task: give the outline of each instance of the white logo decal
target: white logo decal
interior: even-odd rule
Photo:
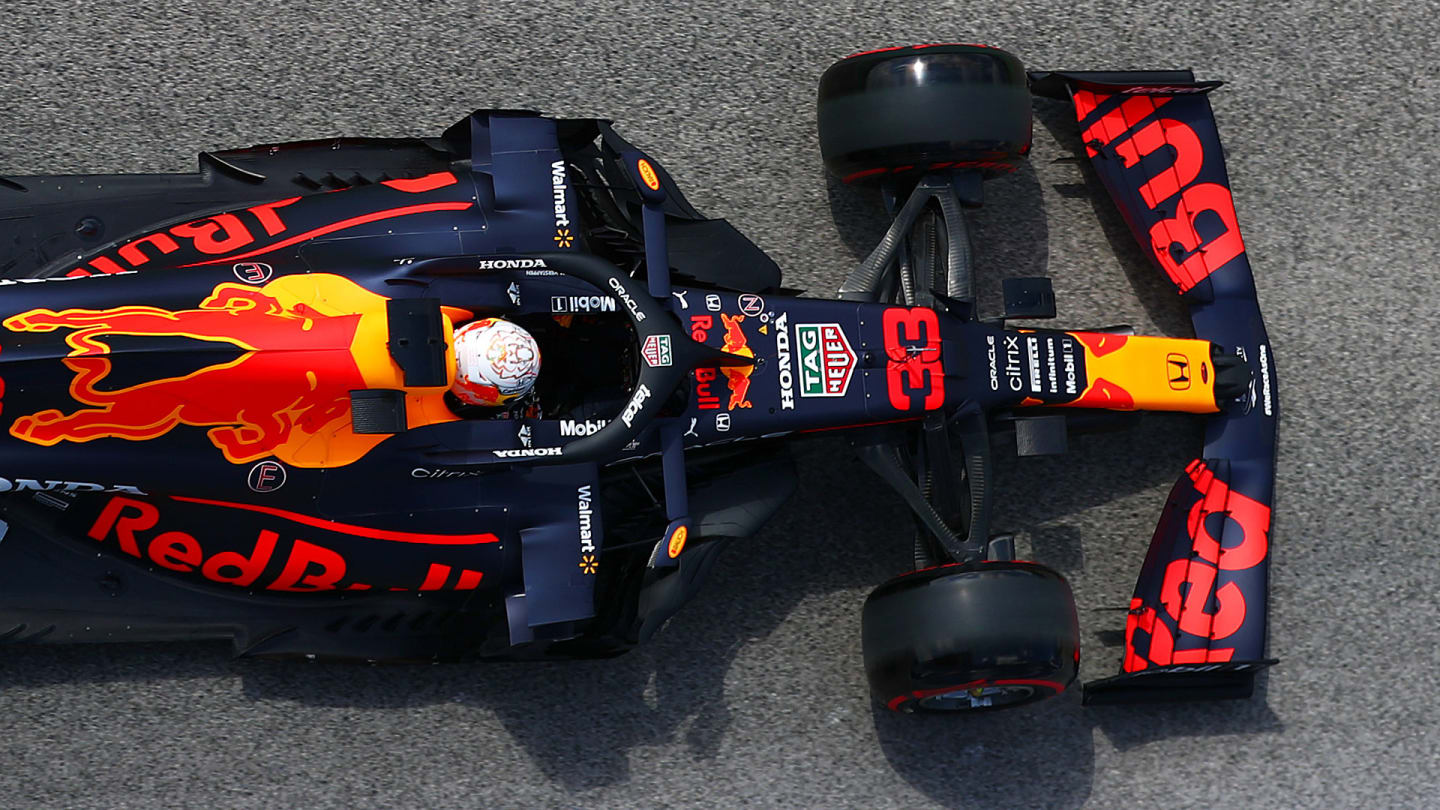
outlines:
[[[1018,335],[1004,335],[1004,341],[1005,373],[1008,386],[1012,391],[1018,392],[1022,390],[1024,386],[1023,368],[1021,364],[1021,352]]]
[[[781,408],[785,410],[794,409],[795,399],[793,386],[794,382],[790,341],[788,326],[788,314],[782,314],[775,319],[776,340],[776,351],[779,370],[778,374],[780,389]]]
[[[1074,344],[1068,339],[1062,340],[1063,356],[1063,363],[1065,375],[1065,394],[1070,395],[1078,395],[1079,391],[1078,384],[1078,376],[1074,351]]]
[[[643,322],[645,318],[645,314],[640,310],[637,302],[633,299],[616,278],[611,277],[607,279],[608,285],[612,288],[630,311],[635,321],[639,322]]]
[[[595,549],[593,538],[592,524],[593,512],[591,506],[592,502],[591,485],[585,485],[578,488],[577,492],[578,500],[578,511],[579,535],[581,542],[581,551],[587,553],[593,553]]]
[[[493,450],[494,455],[500,458],[518,458],[548,456],[555,456],[563,454],[562,448],[558,447],[544,447],[540,448],[529,448],[505,450]]]
[[[580,420],[566,419],[560,421],[560,435],[564,437],[587,436],[594,434],[607,424],[607,420]]]
[[[1046,344],[1047,349],[1046,362],[1046,366],[1048,387],[1047,391],[1051,394],[1056,394],[1059,392],[1056,345],[1054,337],[1048,337]]]
[[[986,339],[987,347],[987,357],[990,387],[992,391],[998,391],[999,386],[998,379],[998,365],[995,339],[993,335],[987,335]]]
[[[1260,369],[1263,411],[1266,416],[1273,416],[1268,356],[1268,346],[1263,344],[1259,348],[1258,356]]]
[[[460,470],[440,468],[432,469],[419,467],[412,469],[411,477],[418,479],[437,479],[478,477],[486,473],[482,470]]]
[[[34,492],[63,492],[67,493],[86,492],[100,492],[115,493],[122,492],[127,494],[142,495],[147,494],[132,485],[103,485],[95,483],[46,480],[42,482],[35,479],[17,479],[13,481],[0,477],[0,493],[33,491]]]
[[[626,427],[633,427],[633,420],[651,395],[650,389],[645,384],[640,384],[622,413],[621,420]]]
[[[595,295],[591,296],[551,296],[551,312],[556,313],[607,312],[615,312],[617,307],[615,299],[609,296]]]
[[[556,161],[551,164],[552,176],[552,186],[554,214],[554,224],[557,229],[569,227],[571,223],[568,218],[567,211],[566,195],[568,188],[565,166],[563,161]]]
[[[486,270],[521,269],[544,268],[548,267],[542,259],[527,258],[519,259],[491,259],[477,261],[477,269]]]
[[[1032,336],[1026,339],[1026,345],[1030,383],[1030,390],[1035,393],[1043,393],[1041,378],[1041,369],[1039,355],[1039,344],[1037,339]]]

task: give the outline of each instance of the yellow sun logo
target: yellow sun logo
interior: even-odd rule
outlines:
[[[595,555],[587,554],[582,556],[579,566],[583,573],[592,575],[597,573],[598,567],[598,561]]]
[[[570,248],[573,242],[573,237],[569,229],[557,229],[556,235],[553,238],[559,248]]]

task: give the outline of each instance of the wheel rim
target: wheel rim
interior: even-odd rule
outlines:
[[[982,709],[997,708],[1014,705],[1033,699],[1037,693],[1035,687],[1021,684],[980,686],[924,697],[919,700],[919,706],[924,709],[938,711],[968,711]]]

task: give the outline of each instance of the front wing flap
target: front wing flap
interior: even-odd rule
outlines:
[[[1265,658],[1270,523],[1275,469],[1278,404],[1273,355],[1261,316],[1252,273],[1238,225],[1213,112],[1207,96],[1219,83],[1197,82],[1189,72],[1078,72],[1031,74],[1036,94],[1071,100],[1092,165],[1136,237],[1188,305],[1197,338],[1209,340],[1250,367],[1249,391],[1207,419],[1203,455],[1189,464],[1172,491],[1158,525],[1129,606],[1122,675],[1086,684],[1086,703],[1103,703],[1249,696],[1255,672],[1273,662]]]

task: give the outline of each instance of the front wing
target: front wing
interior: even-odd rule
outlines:
[[[1278,403],[1273,356],[1260,312],[1252,273],[1238,225],[1214,117],[1207,96],[1220,82],[1196,82],[1189,71],[1156,72],[1060,72],[1031,74],[1035,94],[1072,101],[1090,161],[1134,234],[1175,287],[1189,309],[1197,338],[1210,340],[1249,366],[1252,383],[1247,394],[1207,419],[1203,455],[1188,464],[1168,498],[1128,607],[1122,675],[1085,684],[1086,704],[1250,696],[1255,672],[1274,662],[1265,658],[1270,523],[1275,468]],[[1172,384],[1186,384],[1184,369]]]

